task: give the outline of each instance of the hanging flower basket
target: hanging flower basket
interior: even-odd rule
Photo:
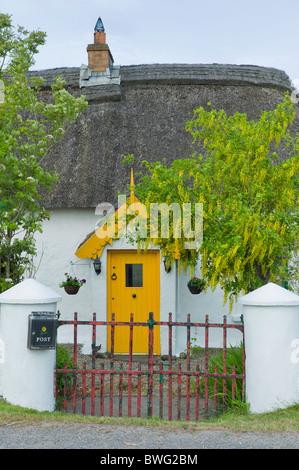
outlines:
[[[60,284],[59,286],[64,288],[65,292],[70,295],[74,295],[77,294],[80,288],[86,281],[85,279],[79,280],[75,277],[69,276],[67,272],[66,274],[65,272],[66,280],[61,283]]]
[[[196,277],[192,277],[187,284],[188,287],[190,292],[193,294],[199,294],[204,290],[205,284],[204,280],[201,279]]]
[[[195,286],[188,286],[189,290],[192,294],[197,294],[201,293],[203,289],[199,287]]]
[[[80,288],[80,286],[64,286],[64,289],[66,293],[70,295],[74,295],[77,294]]]

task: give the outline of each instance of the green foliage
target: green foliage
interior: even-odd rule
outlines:
[[[39,100],[39,92],[44,81],[41,77],[30,77],[27,73],[34,62],[34,56],[38,51],[38,47],[45,43],[45,33],[40,31],[27,32],[22,26],[15,30],[10,15],[0,14],[0,77],[4,84],[4,102],[0,104],[0,293],[21,280],[26,269],[30,268],[31,259],[35,254],[35,246],[34,233],[42,231],[42,222],[50,216],[41,203],[41,192],[49,191],[58,178],[56,173],[45,168],[45,162],[52,148],[87,105],[83,96],[75,100],[64,88],[65,84],[61,77],[57,77],[52,87],[51,97],[48,104]]]
[[[204,280],[201,279],[195,276],[188,281],[187,285],[190,286],[198,287],[204,290],[205,284]]]
[[[232,370],[233,366],[236,366],[236,375],[243,375],[243,344],[242,341],[239,347],[234,347],[230,345],[226,352],[226,374],[232,374]],[[244,408],[244,402],[242,394],[242,379],[235,379],[235,398],[233,401],[232,390],[232,385],[233,381],[232,378],[226,378],[226,405],[228,409]],[[218,374],[223,374],[224,367],[223,350],[209,358],[209,373],[215,373],[215,365],[218,369]],[[224,399],[223,378],[218,378],[217,395],[220,399]],[[208,379],[208,393],[210,398],[214,397],[214,389],[215,379],[210,377]],[[201,386],[204,388],[204,383],[202,380]]]
[[[171,235],[164,239],[160,234],[152,241],[149,233],[143,245],[147,246],[151,241],[160,246],[163,255],[172,262],[179,258],[179,266],[191,266],[191,276],[197,260],[201,258],[201,277],[206,281],[206,286],[215,289],[218,284],[224,290],[224,302],[229,299],[231,308],[238,295],[259,287],[269,282],[289,281],[288,265],[295,256],[299,230],[299,205],[298,201],[299,173],[299,138],[290,136],[289,130],[295,115],[290,97],[286,94],[283,102],[273,111],[263,112],[257,121],[249,121],[246,114],[237,113],[228,117],[224,110],[205,109],[201,107],[194,111],[194,118],[186,124],[186,130],[192,135],[195,152],[190,158],[176,160],[169,166],[166,161],[152,163],[144,162],[145,172],[140,175],[140,181],[135,190],[135,194],[148,209],[152,203],[203,203],[203,242],[197,250],[189,250],[185,248],[186,237],[175,238]]]
[[[65,367],[65,363],[67,363],[67,368],[70,369],[74,369],[74,361],[71,355],[68,350],[59,345],[57,345],[56,361],[56,365],[57,369],[64,369]],[[64,394],[64,374],[60,373],[57,376],[56,385],[56,389],[57,397],[62,397]]]

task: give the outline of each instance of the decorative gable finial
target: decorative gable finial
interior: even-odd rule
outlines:
[[[100,17],[99,17],[95,26],[94,31],[97,32],[97,31],[100,32],[105,32],[105,29],[102,21]]]

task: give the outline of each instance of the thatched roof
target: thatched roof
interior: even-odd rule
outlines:
[[[52,152],[49,166],[58,170],[60,180],[46,200],[47,207],[93,207],[102,202],[116,203],[117,193],[127,192],[127,186],[130,179],[130,167],[122,163],[122,155],[135,154],[134,173],[140,170],[142,160],[156,161],[165,158],[170,162],[177,158],[188,157],[192,151],[190,135],[185,132],[185,123],[193,117],[193,110],[210,102],[215,109],[225,109],[229,115],[236,112],[247,113],[250,119],[257,119],[262,111],[273,109],[283,100],[283,95],[286,90],[292,90],[291,82],[284,72],[276,69],[247,65],[228,65],[214,64],[210,65],[164,64],[117,67],[116,71],[119,76],[119,82],[104,83],[99,85],[79,87],[80,68],[66,68],[32,72],[33,75],[42,75],[45,79],[44,93],[46,98],[48,88],[56,75],[62,75],[66,80],[67,85],[74,95],[85,94],[89,102],[89,107],[78,119],[76,123]],[[293,129],[298,130],[297,119]]]

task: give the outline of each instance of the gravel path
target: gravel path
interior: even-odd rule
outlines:
[[[96,454],[96,456],[107,455],[107,451],[117,449],[113,455],[117,455],[122,451],[122,455],[126,455],[126,451],[131,452],[138,449],[157,450],[170,449],[174,450],[195,449],[299,449],[299,433],[269,433],[218,431],[207,430],[203,431],[193,431],[184,429],[176,430],[161,427],[129,426],[99,424],[44,422],[36,425],[14,424],[0,425],[0,449],[98,449],[107,450]]]

